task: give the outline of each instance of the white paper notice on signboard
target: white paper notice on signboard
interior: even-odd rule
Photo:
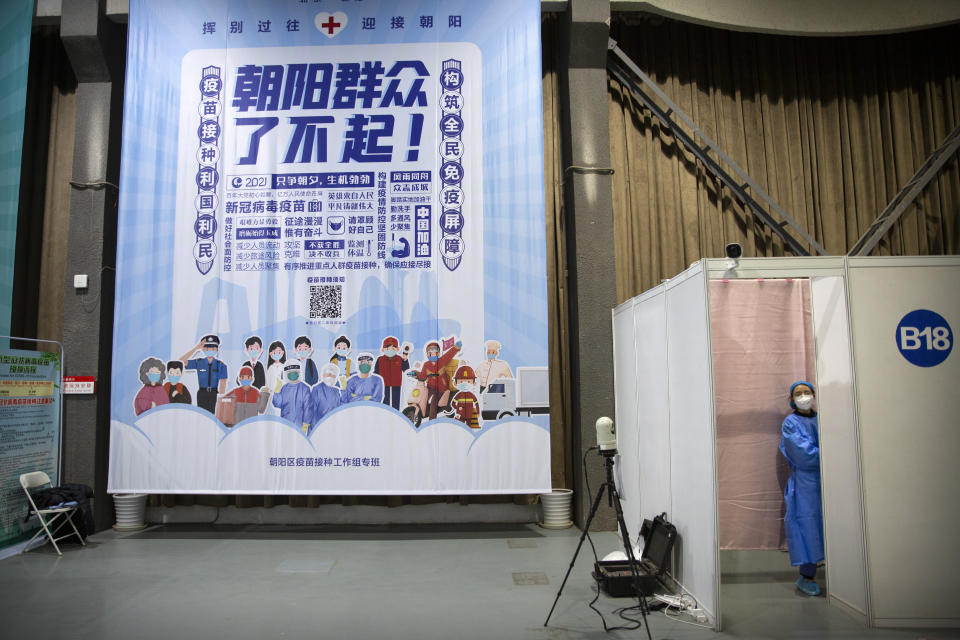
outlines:
[[[60,381],[60,357],[58,353],[3,348],[0,352],[0,548],[15,543],[29,530],[24,520],[29,505],[18,480],[21,474],[39,471],[46,472],[55,485],[58,481],[60,433],[60,395],[57,388]]]

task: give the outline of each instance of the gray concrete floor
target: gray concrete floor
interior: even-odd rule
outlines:
[[[67,546],[59,559],[49,545],[0,562],[0,638],[34,637],[82,639],[262,638],[388,638],[392,640],[436,638],[511,638],[532,639],[647,638],[643,630],[604,633],[599,617],[585,605],[593,597],[592,554],[585,544],[547,629],[542,626],[576,548],[579,530],[549,531],[533,525],[478,525],[329,526],[255,526],[163,525],[135,533],[102,532],[90,538],[87,547]],[[827,606],[825,598],[807,598],[795,594],[791,569],[777,569],[777,552],[747,556],[724,554],[724,632],[720,634],[653,613],[649,623],[655,639],[769,638],[958,638],[958,633],[940,630],[875,631],[867,629],[845,614]],[[592,535],[601,556],[620,547],[612,532]],[[601,597],[598,606],[605,613],[629,604],[629,599]],[[608,624],[623,623],[613,615],[608,615]]]

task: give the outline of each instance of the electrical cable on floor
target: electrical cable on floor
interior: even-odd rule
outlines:
[[[712,629],[712,625],[680,619],[680,616],[687,610],[702,611],[696,598],[684,585],[667,571],[665,573],[679,586],[682,592],[676,605],[663,598],[657,598],[667,606],[662,611],[669,620],[707,629]],[[626,615],[629,611],[641,609],[639,604],[614,610],[614,614],[627,621],[635,623],[635,625],[608,627],[602,612],[594,606],[600,595],[600,584],[599,579],[595,577],[595,586],[596,592],[594,597],[587,605],[600,616],[604,630],[608,632],[618,630],[636,630],[642,626],[642,621],[634,619]],[[587,455],[592,451],[600,449],[595,446],[587,449],[583,455],[583,471],[587,495],[592,497],[592,492],[587,471]],[[595,563],[599,563],[598,555],[588,529],[585,536],[591,547]],[[684,596],[693,601],[692,606],[684,603]],[[670,615],[669,611],[672,607],[678,610],[677,615]]]
[[[665,572],[675,584],[679,586],[682,592],[675,602],[671,599],[658,595],[654,595],[658,600],[665,603],[666,607],[663,610],[664,615],[670,620],[708,629],[712,629],[712,625],[680,619],[680,617],[684,612],[695,611],[703,612],[696,597],[679,581],[673,576],[669,572]],[[671,615],[669,612],[672,607],[677,609],[677,615]],[[684,598],[688,598],[692,601],[692,605],[684,602]]]
[[[689,598],[693,600],[693,609],[700,609],[699,603],[695,595],[691,592],[678,580],[668,571],[665,571],[666,575],[684,592],[680,596],[680,601],[682,605],[682,600],[685,595],[689,596]]]
[[[713,627],[708,624],[704,624],[692,621],[684,620],[679,617],[683,613],[682,609],[677,615],[671,615],[668,613],[670,606],[663,610],[665,617],[672,621],[678,622],[706,629],[712,629]]]
[[[594,606],[600,596],[600,583],[599,578],[595,576],[595,585],[596,592],[594,598],[588,603],[588,607],[594,611],[601,619],[605,632],[609,632],[617,630],[634,630],[639,629],[642,625],[642,621],[634,619],[626,615],[627,612],[633,610],[640,611],[640,603],[629,607],[622,607],[612,612],[617,615],[622,619],[635,624],[609,627],[602,612]],[[592,496],[593,494],[591,489],[587,472],[587,455],[591,452],[600,448],[595,446],[589,448],[584,452],[582,465],[587,495]],[[596,567],[599,562],[599,558],[588,529],[585,532],[586,538],[590,545],[595,562]]]

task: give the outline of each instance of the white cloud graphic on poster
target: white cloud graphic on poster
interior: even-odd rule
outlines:
[[[307,438],[292,424],[275,417],[261,416],[228,430],[200,408],[171,404],[145,413],[132,426],[115,420],[112,424],[110,492],[134,492],[162,486],[172,493],[188,493],[202,490],[226,493],[360,494],[475,493],[478,485],[489,491],[526,493],[549,484],[549,433],[545,416],[502,420],[476,434],[457,421],[442,419],[433,421],[417,430],[402,416],[385,407],[366,403],[331,412]],[[284,459],[283,467],[270,460]],[[332,463],[317,466],[318,459]]]

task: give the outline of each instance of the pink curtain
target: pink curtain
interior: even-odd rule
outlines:
[[[713,280],[710,284],[710,302],[717,435],[720,548],[726,549],[785,549],[783,526],[783,487],[789,472],[778,449],[782,419],[791,411],[788,404],[789,385],[800,378],[815,382],[815,364],[808,280]]]

